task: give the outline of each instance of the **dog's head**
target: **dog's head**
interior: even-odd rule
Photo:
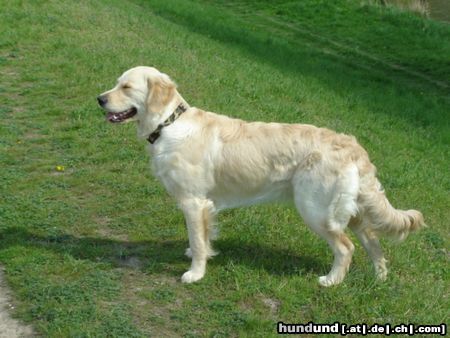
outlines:
[[[147,121],[156,120],[161,116],[168,105],[174,98],[176,93],[176,87],[174,82],[165,74],[152,67],[139,66],[131,69],[122,74],[119,78],[115,87],[110,90],[103,93],[97,97],[98,104],[107,112],[107,120],[113,123],[117,123],[133,121],[143,122]]]

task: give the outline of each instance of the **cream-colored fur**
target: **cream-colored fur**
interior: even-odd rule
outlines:
[[[113,89],[100,95],[105,102],[103,107],[107,112],[118,113],[135,107],[138,113],[130,119],[137,122],[139,136],[145,138],[161,123],[171,115],[181,102],[188,108],[174,123],[162,129],[161,135],[153,145],[148,144],[154,174],[177,201],[185,216],[188,231],[190,248],[185,253],[192,258],[192,266],[182,277],[183,282],[194,282],[204,277],[207,258],[215,254],[211,247],[214,215],[223,209],[275,200],[293,200],[305,223],[315,232],[329,243],[335,257],[331,272],[319,278],[320,285],[326,286],[341,283],[349,267],[354,247],[348,236],[344,232],[347,226],[353,230],[372,260],[378,277],[384,279],[387,273],[385,261],[377,236],[382,233],[402,239],[410,232],[424,225],[422,214],[414,210],[403,211],[394,209],[388,201],[376,177],[376,170],[365,151],[353,137],[310,125],[251,122],[240,120],[190,107],[178,92],[174,83],[168,76],[151,67],[137,67],[124,72]]]

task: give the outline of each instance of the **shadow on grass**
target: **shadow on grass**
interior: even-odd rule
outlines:
[[[164,1],[154,0],[149,2],[156,5],[150,9],[157,15],[189,30],[238,49],[262,63],[268,63],[290,74],[296,73],[318,79],[324,87],[329,88],[338,95],[347,96],[349,92],[369,108],[371,112],[378,114],[382,113],[406,119],[414,125],[424,127],[431,125],[440,128],[445,117],[444,109],[427,110],[427,114],[423,114],[423,109],[406,97],[401,102],[399,94],[409,95],[412,88],[418,93],[428,92],[429,94],[447,96],[450,84],[439,79],[435,80],[425,74],[413,69],[409,71],[403,70],[400,66],[388,63],[369,56],[365,57],[348,49],[340,50],[338,44],[328,43],[308,34],[299,32],[286,38],[275,33],[233,18],[232,13],[189,2],[184,4],[176,1]],[[397,93],[392,98],[391,107],[385,102],[386,94],[393,89]],[[384,106],[380,106],[379,102],[384,102]],[[392,107],[395,103],[398,107]]]
[[[103,263],[110,264],[114,267],[137,269],[143,272],[156,273],[164,272],[179,277],[189,266],[190,260],[183,255],[187,245],[187,241],[176,240],[162,241],[137,241],[133,242],[122,240],[88,237],[78,237],[60,232],[56,235],[38,235],[20,227],[11,227],[0,232],[0,250],[13,246],[33,247],[53,251],[59,254],[68,254],[78,259],[87,259],[97,263]],[[270,247],[262,244],[254,244],[244,243],[234,240],[225,239],[215,242],[220,254],[209,261],[209,264],[225,266],[230,260],[235,265],[244,265],[253,269],[263,269],[274,275],[287,275],[298,274],[299,270],[306,272],[322,273],[321,264],[311,257],[299,256],[288,250]]]

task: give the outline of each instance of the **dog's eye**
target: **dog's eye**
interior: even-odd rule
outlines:
[[[121,86],[123,87],[121,88],[126,89],[130,89],[133,87],[129,86],[131,85],[127,83]]]

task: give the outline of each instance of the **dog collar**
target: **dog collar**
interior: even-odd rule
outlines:
[[[161,132],[162,128],[167,126],[171,124],[183,113],[187,110],[183,103],[180,103],[175,110],[163,123],[159,124],[155,130],[148,136],[147,140],[152,144],[160,137]]]

